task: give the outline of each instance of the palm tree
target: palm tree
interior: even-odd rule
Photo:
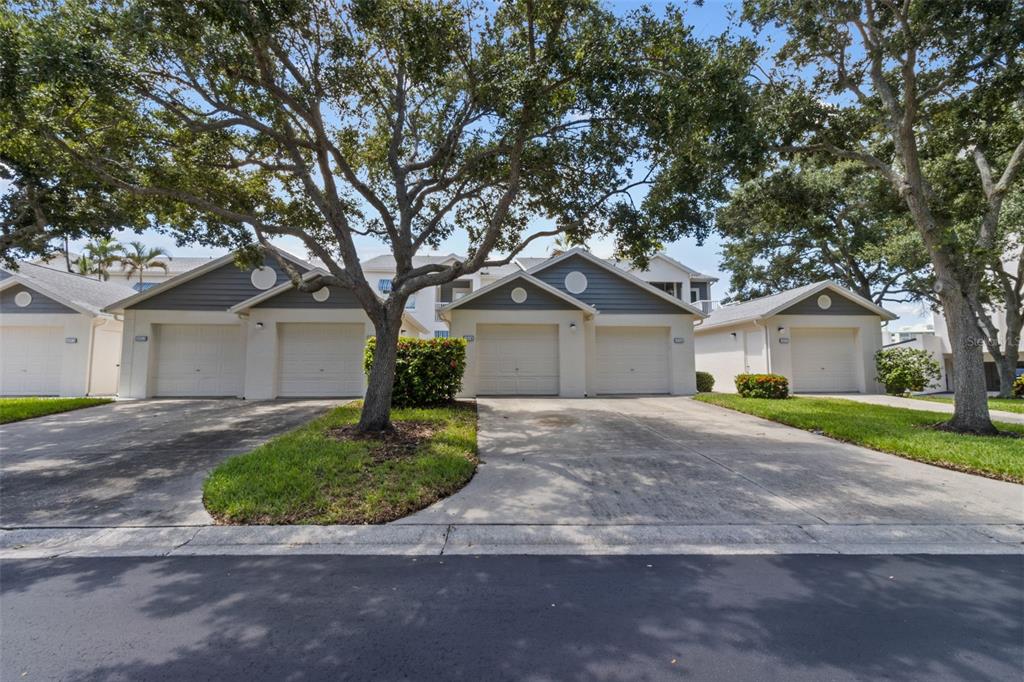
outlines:
[[[88,276],[97,273],[94,262],[87,255],[80,255],[73,264],[74,270],[69,267],[69,271],[73,272],[77,270],[77,273],[84,276]]]
[[[131,251],[127,251],[119,259],[126,270],[127,277],[131,278],[137,272],[139,276],[139,283],[143,282],[144,271],[148,269],[159,268],[163,269],[165,273],[169,271],[169,267],[165,261],[173,259],[166,251],[158,247],[151,248],[139,241],[132,241],[127,244]]]
[[[113,238],[105,237],[94,241],[87,245],[85,249],[86,253],[93,263],[94,267],[99,279],[104,280],[108,280],[110,266],[120,261],[124,252],[123,247]]]
[[[571,236],[563,232],[556,236],[553,240],[551,246],[551,256],[559,256],[575,246],[582,246],[586,249],[586,245],[585,241],[578,244],[574,242]]]

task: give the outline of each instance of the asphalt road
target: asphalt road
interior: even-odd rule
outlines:
[[[0,568],[2,637],[0,677],[6,680],[489,680],[883,680],[1018,680],[1024,665],[1024,557],[879,557],[819,556],[723,557],[352,557],[292,556],[280,557],[103,558],[5,562]]]

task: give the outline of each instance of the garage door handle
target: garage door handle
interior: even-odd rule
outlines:
[[[322,367],[320,370],[319,368],[319,372],[323,373],[325,371]]]
[[[197,369],[196,367],[195,372],[197,372],[197,373],[201,371],[198,367]]]

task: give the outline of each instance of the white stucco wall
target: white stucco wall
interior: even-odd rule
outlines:
[[[564,397],[584,397],[586,390],[586,350],[583,312],[576,310],[552,311],[530,311],[526,316],[522,310],[481,310],[457,309],[451,313],[451,337],[474,337],[467,345],[466,366],[460,397],[475,397],[477,389],[478,363],[477,354],[478,324],[553,324],[558,326],[559,394]],[[569,327],[575,323],[575,330]]]
[[[710,373],[715,377],[714,391],[734,393],[736,389],[734,381],[736,375],[748,372],[768,372],[768,353],[764,352],[757,355],[748,352],[757,344],[758,349],[764,349],[764,344],[761,340],[766,332],[764,327],[748,323],[703,331],[699,325],[695,329],[695,360],[696,370]]]
[[[561,311],[477,310],[459,308],[450,312],[452,337],[472,336],[474,340],[467,344],[467,365],[460,397],[476,396],[478,367],[477,354],[478,324],[554,324],[558,326],[559,348],[559,396],[564,397],[582,397],[595,394],[596,376],[596,329],[600,326],[625,326],[664,327],[668,330],[671,393],[680,395],[693,394],[696,390],[694,368],[693,326],[691,317],[680,315],[597,315],[588,320],[582,311],[565,310]],[[682,339],[682,343],[673,343],[676,338]]]
[[[64,340],[61,350],[61,359],[60,396],[65,397],[86,396],[89,389],[89,373],[93,339],[92,331],[93,319],[90,315],[77,313],[53,314],[8,314],[3,316],[1,324],[6,327],[62,327]],[[67,341],[75,338],[74,342]]]
[[[277,397],[279,392],[279,362],[278,347],[280,335],[278,325],[288,323],[300,323],[304,322],[325,323],[364,324],[366,339],[375,334],[372,323],[361,309],[289,309],[253,308],[244,323],[246,338],[246,353],[244,391],[246,399],[272,399]],[[362,374],[361,395],[366,390],[366,377]]]
[[[138,399],[153,397],[156,347],[159,342],[159,325],[164,324],[215,324],[222,325],[239,324],[239,353],[244,357],[246,350],[246,333],[245,326],[237,315],[223,311],[141,310],[128,309],[124,314],[123,327],[121,373],[118,393],[120,397]],[[136,337],[145,337],[146,341],[137,341]]]
[[[881,393],[883,388],[875,381],[874,354],[882,347],[882,334],[879,317],[875,316],[837,315],[778,315],[758,324],[748,323],[706,329],[696,328],[696,369],[711,373],[715,378],[715,391],[735,392],[734,377],[743,372],[770,372],[783,375],[793,383],[792,343],[779,342],[781,338],[791,339],[792,328],[841,328],[855,330],[857,360],[858,390],[863,393]],[[767,352],[759,357],[751,352],[754,335],[763,336],[767,328]]]
[[[248,399],[272,399],[278,396],[279,365],[278,348],[279,331],[278,325],[286,323],[339,323],[364,325],[366,339],[375,334],[372,324],[362,309],[292,309],[252,308],[246,316],[216,311],[185,311],[127,310],[124,318],[119,396],[126,398],[153,398],[155,364],[161,324],[234,324],[239,326],[238,351],[244,363],[241,397]],[[135,341],[138,336],[148,337],[146,341]],[[365,391],[366,381],[364,376],[361,393]],[[418,336],[410,331],[409,336]]]
[[[694,332],[693,317],[683,315],[621,315],[601,314],[594,317],[584,325],[587,336],[587,395],[596,395],[597,360],[596,327],[613,326],[662,327],[668,328],[670,387],[670,394],[675,395],[690,395],[696,392]],[[681,343],[676,343],[674,339],[681,339]]]

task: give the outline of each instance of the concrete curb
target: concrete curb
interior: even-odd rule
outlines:
[[[148,528],[54,528],[10,529],[0,531],[0,559],[28,559],[70,557],[147,557],[235,555],[263,556],[296,554],[325,555],[637,555],[660,554],[718,555],[845,554],[987,554],[1024,555],[1024,524],[918,525],[806,525],[788,524],[756,525],[494,525],[395,524],[379,526],[207,526]]]

